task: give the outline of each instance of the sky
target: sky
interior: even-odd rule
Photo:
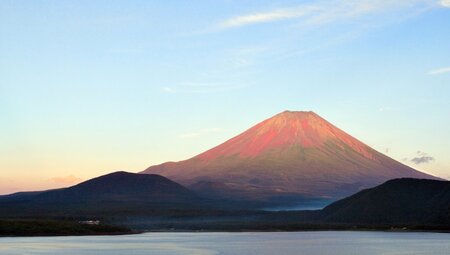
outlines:
[[[119,170],[139,172],[151,165],[190,158],[238,134],[257,123],[285,110],[313,111],[371,147],[403,163],[430,174],[450,179],[450,0],[402,0],[256,1],[249,0],[183,1],[96,1],[37,1],[1,0],[0,5],[0,194],[26,190],[37,190],[68,186],[93,177]]]

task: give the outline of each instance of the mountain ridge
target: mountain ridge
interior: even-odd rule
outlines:
[[[203,200],[190,190],[181,185],[162,176],[131,173],[122,171],[119,171],[93,178],[76,185],[65,188],[44,191],[20,193],[0,196],[0,216],[16,217],[23,216],[46,217],[67,215],[65,216],[84,215],[105,215],[114,214],[121,215],[134,214],[142,212],[152,212],[170,209],[190,209],[199,207]]]
[[[146,175],[131,173],[123,171],[119,171],[93,178],[70,187],[61,189],[47,191],[39,194],[34,199],[42,200],[59,198],[77,200],[99,199],[115,201],[150,200],[148,201],[165,201],[190,199],[198,197],[194,193],[179,184],[159,175]]]

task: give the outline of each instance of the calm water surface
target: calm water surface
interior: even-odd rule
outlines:
[[[281,255],[300,254],[325,255],[329,254],[340,255],[362,254],[366,255],[379,254],[392,255],[421,254],[446,255],[450,254],[450,234],[440,233],[400,233],[378,232],[350,232],[322,231],[318,232],[289,232],[267,233],[148,233],[137,235],[115,236],[67,237],[32,237],[0,238],[0,254],[5,255],[66,254],[83,255],[90,254],[113,255],[174,254],[202,255],[219,254],[252,254],[265,255],[272,254]]]

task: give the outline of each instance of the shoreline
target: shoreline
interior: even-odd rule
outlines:
[[[134,230],[127,232],[112,232],[84,234],[46,234],[38,235],[40,234],[26,235],[28,234],[20,235],[0,235],[0,238],[29,237],[72,237],[95,236],[113,236],[136,235],[150,233],[178,233],[193,234],[200,233],[198,234],[211,233],[278,233],[283,233],[306,232],[374,232],[397,233],[431,233],[450,234],[450,230],[421,230],[409,229],[405,230],[395,229],[372,229],[368,228],[366,229],[360,228],[358,229],[319,229],[313,230],[309,229],[299,230],[237,230],[233,231],[221,230],[181,230],[183,229],[175,230],[160,229],[156,230]]]
[[[99,221],[95,224],[88,224],[75,220],[35,219],[0,219],[0,237],[44,237],[67,236],[99,236],[130,235],[147,233],[232,233],[293,232],[344,231],[361,231],[406,233],[411,232],[444,233],[450,233],[450,226],[403,224],[355,224],[349,223],[299,222],[288,221],[284,222],[267,222],[263,221],[251,222],[239,220],[233,221],[222,221],[219,219],[213,222],[209,222],[200,220],[196,221],[143,221],[139,222],[133,221],[111,220]]]
[[[104,224],[85,224],[78,221],[70,220],[40,219],[0,219],[0,237],[30,237],[53,236],[82,236],[105,235],[120,235],[140,233],[143,231],[136,230],[126,227],[116,225]]]

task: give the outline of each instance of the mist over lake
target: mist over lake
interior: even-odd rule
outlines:
[[[344,232],[328,231],[318,231],[316,232],[267,232],[235,233],[148,233],[136,235],[115,236],[55,237],[24,237],[0,238],[0,253],[4,255],[13,255],[26,254],[30,255],[57,254],[99,255],[130,254],[136,255],[155,254],[173,255],[177,254],[196,255],[206,255],[221,254],[225,255],[244,254],[256,254],[260,255],[279,254],[291,255],[292,254],[325,255],[329,254],[338,255],[362,254],[369,255],[414,254],[432,254],[436,255],[447,254],[450,248],[450,233],[430,233],[410,232],[406,233],[386,232],[364,232],[348,231]]]

